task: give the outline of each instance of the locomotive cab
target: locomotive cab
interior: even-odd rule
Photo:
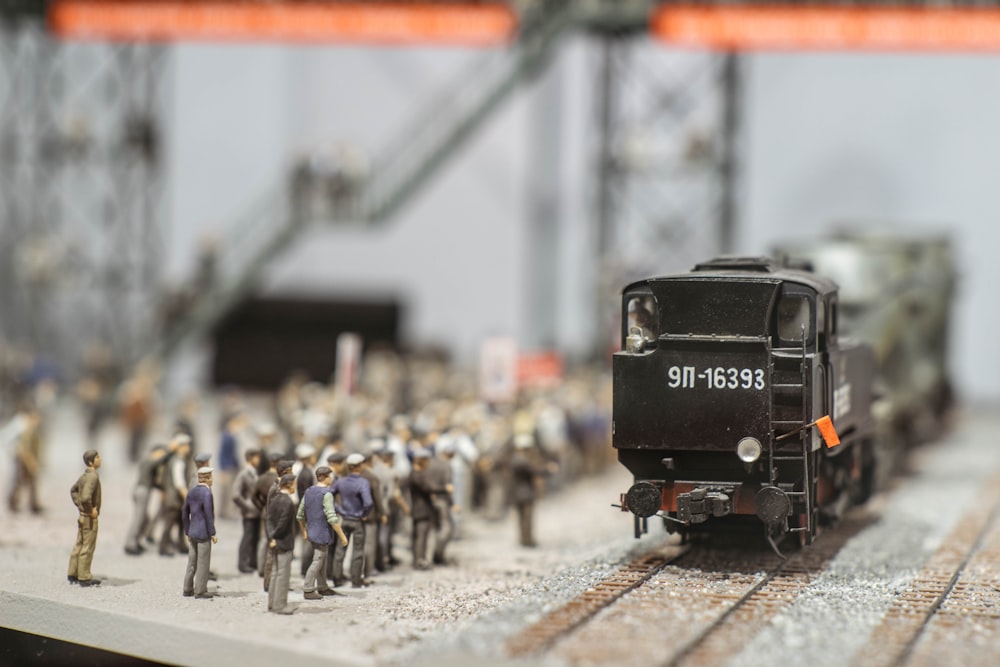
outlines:
[[[849,456],[836,463],[869,429],[865,415],[871,379],[864,379],[865,350],[841,344],[837,332],[837,293],[835,284],[806,272],[777,267],[764,258],[725,258],[698,265],[691,273],[647,279],[625,287],[622,300],[622,348],[613,359],[613,444],[623,465],[633,474],[636,483],[622,496],[622,507],[635,515],[637,536],[646,529],[646,520],[655,514],[663,517],[667,529],[687,533],[763,522],[769,539],[774,540],[789,532],[799,532],[803,544],[815,536],[822,506],[847,491],[860,466]],[[845,441],[828,450],[812,423],[830,414]]]

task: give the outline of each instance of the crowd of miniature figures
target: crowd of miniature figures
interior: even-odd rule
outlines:
[[[512,401],[497,403],[478,398],[476,378],[431,357],[402,358],[385,351],[366,356],[357,387],[351,393],[295,375],[274,395],[272,410],[254,410],[238,390],[226,390],[219,396],[220,426],[211,438],[196,432],[198,401],[183,399],[172,414],[157,414],[156,373],[145,365],[116,385],[106,379],[106,368],[86,374],[78,392],[88,433],[80,448],[93,447],[108,416],[110,392],[127,437],[125,457],[136,462],[137,476],[132,493],[133,512],[123,549],[131,557],[154,551],[161,556],[189,555],[181,592],[197,599],[208,598],[216,520],[241,520],[242,538],[225,552],[241,574],[261,576],[270,612],[292,613],[287,601],[293,556],[297,553],[305,600],[320,600],[341,586],[366,587],[379,575],[407,561],[416,570],[455,564],[448,552],[449,543],[461,535],[461,518],[471,512],[496,521],[514,507],[518,516],[516,539],[522,547],[536,547],[533,525],[534,504],[540,493],[556,491],[578,476],[599,472],[609,461],[610,380],[606,373],[588,367],[572,373],[556,386],[521,390]],[[45,416],[32,404],[30,386],[24,384],[18,398],[23,406],[0,433],[18,460],[10,507],[16,509],[16,496],[27,488],[35,510],[39,432]],[[70,582],[89,580],[100,503],[95,450],[88,449],[78,487],[97,485],[97,502],[80,500],[80,526],[70,570]]]

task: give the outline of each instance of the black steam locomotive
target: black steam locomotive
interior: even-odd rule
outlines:
[[[634,513],[636,537],[646,530],[648,517],[661,516],[668,531],[687,534],[763,525],[765,537],[775,547],[788,534],[796,534],[801,545],[811,543],[821,524],[838,516],[847,506],[864,500],[873,491],[876,441],[870,407],[874,365],[871,347],[838,336],[838,292],[834,282],[809,272],[777,266],[765,258],[722,258],[697,265],[692,272],[642,280],[624,288],[622,303],[622,348],[613,358],[613,443],[621,462],[634,476],[635,483],[622,497],[622,510]]]

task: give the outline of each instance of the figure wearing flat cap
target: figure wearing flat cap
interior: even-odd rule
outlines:
[[[238,570],[242,573],[250,573],[257,570],[258,556],[257,552],[261,526],[261,509],[254,503],[254,490],[259,478],[257,471],[261,454],[259,449],[249,449],[244,453],[245,465],[236,478],[233,489],[233,500],[241,512],[243,533],[238,550]]]
[[[205,599],[215,596],[207,591],[211,558],[212,545],[217,542],[215,525],[214,501],[211,489],[213,481],[213,468],[203,467],[198,470],[198,485],[187,494],[181,515],[183,527],[190,544],[188,559],[183,585],[183,596]]]
[[[320,599],[325,595],[333,595],[333,589],[329,586],[326,575],[328,552],[329,547],[334,541],[334,534],[342,545],[346,545],[348,540],[340,525],[340,520],[335,510],[333,496],[330,489],[333,475],[330,467],[322,466],[316,470],[316,484],[305,490],[298,507],[297,517],[304,542],[311,545],[311,555],[304,578],[303,589],[305,599]]]
[[[294,477],[291,473],[294,461],[289,460],[281,460],[276,465],[277,475],[273,484],[268,490],[265,505],[264,516],[269,517],[268,508],[273,501],[284,492],[282,485],[282,481],[286,475],[291,475],[293,480],[290,494],[294,497],[289,499],[292,504],[291,514],[293,525],[296,505]],[[270,532],[272,523],[265,519],[265,542],[268,546],[263,564],[263,589],[268,592],[272,579],[272,573],[276,560],[277,552],[272,545],[274,536]],[[290,535],[294,546],[295,534],[294,525]]]
[[[295,476],[289,473],[279,478],[276,492],[267,505],[265,522],[269,548],[268,553],[272,555],[273,563],[269,571],[268,593],[268,611],[280,614],[291,614],[295,610],[287,605],[290,578],[291,562],[293,554],[295,538],[295,505],[292,498],[295,488]]]
[[[348,474],[334,482],[330,490],[341,498],[336,510],[341,518],[341,527],[344,533],[352,543],[351,577],[352,587],[358,588],[364,585],[362,575],[366,534],[363,520],[373,509],[373,501],[370,484],[360,473],[364,460],[364,455],[355,453],[347,457],[346,462]],[[346,545],[338,542],[336,546],[333,567],[333,576],[335,585],[342,585],[346,580],[343,574],[343,562],[346,555]]]

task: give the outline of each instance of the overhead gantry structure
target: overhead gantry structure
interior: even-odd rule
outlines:
[[[733,199],[739,117],[739,65],[733,53],[749,49],[997,50],[1000,46],[1000,13],[993,2],[884,2],[867,4],[852,2],[707,2],[669,3],[641,0],[406,1],[380,2],[209,0],[10,0],[4,5],[2,119],[5,155],[0,180],[6,199],[0,249],[9,260],[0,295],[9,322],[2,334],[44,340],[47,322],[36,305],[39,296],[81,289],[82,280],[46,278],[43,259],[52,259],[51,243],[80,211],[66,182],[80,176],[80,155],[90,155],[94,181],[108,186],[83,215],[95,235],[108,235],[107,251],[73,259],[89,290],[101,293],[103,331],[113,342],[116,335],[124,362],[151,353],[166,359],[186,340],[208,333],[227,312],[253,292],[265,267],[309,227],[322,223],[376,225],[389,221],[486,122],[526,77],[538,75],[566,36],[584,31],[601,37],[596,211],[600,258],[609,283],[621,282],[629,268],[614,265],[613,257],[640,271],[654,259],[732,249],[735,218]],[[157,253],[160,246],[159,94],[164,44],[181,40],[391,44],[450,43],[482,46],[485,52],[412,117],[373,163],[365,178],[319,205],[300,191],[305,181],[288,178],[250,203],[219,245],[218,278],[156,332],[149,304],[158,301]],[[65,114],[73,87],[66,86],[66,56],[77,40],[108,43],[109,79],[127,84],[95,89],[94,101],[120,99],[120,130],[76,132]],[[663,67],[648,59],[646,35],[655,43],[694,49]],[[13,260],[34,242],[41,249],[34,264]],[[648,148],[666,143],[683,148],[650,157]],[[76,144],[100,148],[73,152]]]

